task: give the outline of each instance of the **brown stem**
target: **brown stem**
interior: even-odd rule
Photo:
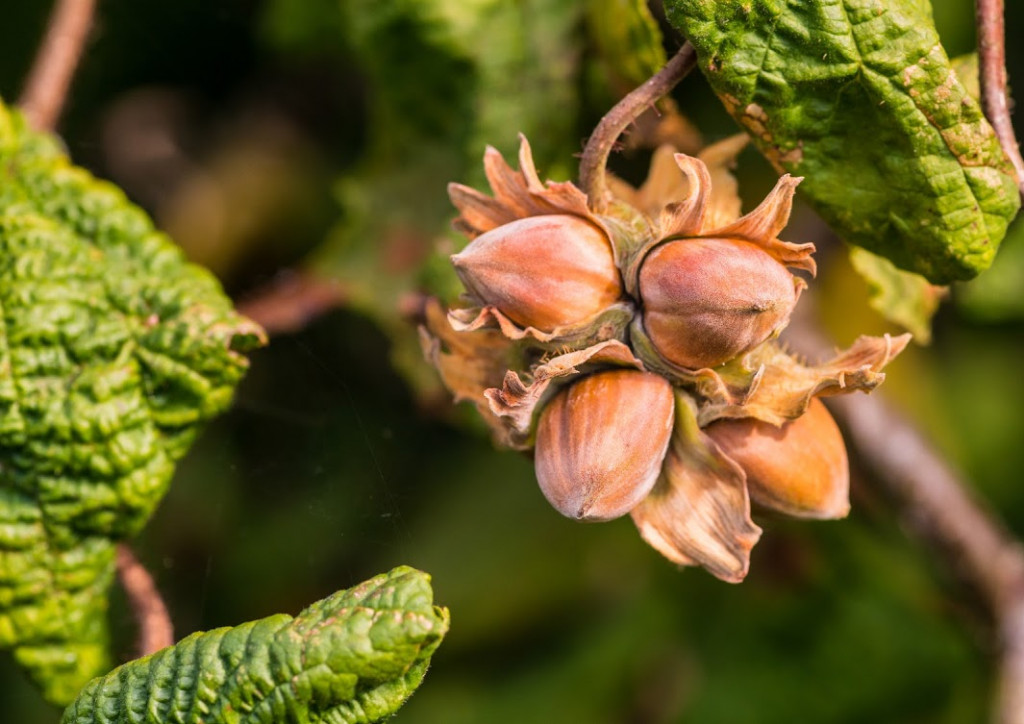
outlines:
[[[61,112],[70,84],[83,50],[85,42],[92,24],[96,0],[57,0],[44,38],[38,51],[21,96],[18,102],[32,126],[39,130],[52,130]]]
[[[628,94],[606,114],[590,136],[581,158],[580,167],[580,184],[588,196],[590,205],[595,212],[601,213],[607,208],[608,196],[606,173],[607,160],[619,137],[636,118],[659,99],[666,94],[686,76],[696,63],[696,54],[692,45],[687,41],[659,72]]]
[[[1005,55],[1004,0],[976,0],[976,10],[981,98],[984,111],[1016,173],[1021,194],[1024,195],[1024,164],[1010,118]]]
[[[299,270],[282,272],[271,282],[240,301],[236,306],[239,312],[261,325],[269,335],[297,332],[315,318],[343,304],[347,297],[345,291],[337,281],[317,276],[311,272]]]
[[[139,657],[148,655],[173,644],[173,628],[167,608],[151,576],[126,544],[119,544],[117,548],[116,566],[119,580],[126,594],[136,619],[139,630],[137,653]]]
[[[846,434],[847,441],[875,480],[905,509],[912,530],[933,544],[983,596],[996,622],[1000,646],[1000,691],[994,719],[999,724],[1024,724],[1024,550],[994,514],[969,493],[970,485],[942,457],[911,424],[887,405],[878,393],[869,397],[863,395],[828,398],[829,407]],[[790,340],[809,354],[820,356],[831,347],[814,333],[804,327]]]

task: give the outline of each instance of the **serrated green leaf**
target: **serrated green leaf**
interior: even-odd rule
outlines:
[[[127,664],[88,684],[62,717],[62,724],[141,724],[145,722],[177,722],[181,724],[215,724],[224,723],[361,724],[378,721],[394,713],[422,681],[431,656],[449,628],[448,610],[433,606],[429,575],[402,566],[349,590],[339,592],[307,608],[296,617],[277,615],[235,627],[193,634],[171,647]]]
[[[957,78],[934,29],[928,4],[920,0],[810,0],[793,4],[780,0],[667,0],[668,18],[697,48],[699,65],[732,115],[753,136],[760,150],[780,169],[807,177],[800,189],[841,236],[939,284],[971,278],[988,267],[1020,203],[1014,173],[982,111]]]
[[[934,286],[922,276],[898,269],[889,261],[860,247],[851,247],[850,259],[854,268],[868,283],[870,292],[869,299],[870,306],[888,320],[897,324],[913,334],[914,340],[920,344],[929,344],[931,339],[931,321],[942,299],[947,293],[947,288]]]
[[[180,251],[118,189],[71,165],[53,138],[30,131],[21,116],[0,104],[0,648],[8,648],[52,702],[66,704],[84,683],[107,668],[106,592],[113,574],[115,543],[140,530],[167,488],[177,459],[185,453],[200,424],[225,408],[248,364],[242,352],[262,340],[260,328],[236,314],[213,276],[184,260]]]

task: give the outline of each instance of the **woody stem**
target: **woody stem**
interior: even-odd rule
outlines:
[[[580,185],[587,194],[592,210],[598,213],[605,211],[608,203],[608,193],[606,173],[607,160],[621,134],[649,107],[672,90],[690,71],[696,63],[696,51],[687,41],[660,71],[620,100],[602,119],[589,138],[581,158],[580,167]]]

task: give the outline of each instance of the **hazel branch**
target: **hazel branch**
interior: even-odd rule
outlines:
[[[258,289],[251,295],[239,301],[236,306],[239,312],[262,326],[269,336],[299,331],[315,318],[345,303],[347,296],[345,291],[337,281],[319,277],[307,271],[290,271],[281,273],[270,283]]]
[[[1005,61],[1004,0],[976,0],[976,11],[981,99],[985,115],[991,124],[1002,147],[1015,169],[1021,194],[1024,195],[1024,163],[1011,121],[1007,88],[1007,75]]]
[[[137,649],[138,657],[145,656],[167,647],[174,643],[172,622],[165,604],[151,576],[127,545],[122,543],[117,546],[116,563],[118,578],[133,611],[139,630]]]
[[[32,126],[38,130],[52,130],[62,110],[72,78],[77,67],[93,20],[96,0],[58,0],[50,17],[49,24],[18,102]]]
[[[1000,685],[994,721],[1000,724],[1024,724],[1024,549],[992,512],[969,492],[970,486],[909,422],[887,405],[878,393],[871,396],[840,396],[827,398],[827,403],[843,430],[849,443],[871,475],[902,508],[912,531],[930,543],[942,558],[981,593],[996,623],[1000,649]],[[830,346],[817,334],[803,326],[790,340],[809,354],[820,356],[831,351]]]
[[[604,116],[589,138],[581,158],[580,167],[580,183],[583,190],[587,193],[592,209],[599,213],[606,209],[608,200],[606,173],[607,160],[619,137],[645,110],[670,91],[689,73],[696,63],[696,52],[690,43],[686,42],[661,70],[623,98]]]

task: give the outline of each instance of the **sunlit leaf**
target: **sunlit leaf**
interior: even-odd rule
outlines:
[[[921,344],[929,344],[931,337],[931,321],[942,299],[946,296],[947,288],[933,285],[920,275],[898,269],[888,260],[859,247],[851,247],[850,258],[853,266],[869,285],[870,293],[870,305],[887,319],[899,325],[913,334],[916,341]]]
[[[988,267],[1020,203],[1014,174],[982,112],[955,74],[934,28],[927,3],[916,0],[813,0],[796,4],[773,0],[704,2],[699,0],[670,0],[666,3],[669,19],[697,48],[700,67],[731,114],[754,138],[760,150],[781,170],[807,177],[800,189],[842,237],[938,284],[970,278]]]
[[[10,649],[52,702],[67,703],[86,681],[106,669],[106,590],[112,578],[115,543],[140,530],[167,488],[177,460],[186,452],[200,424],[225,409],[248,363],[242,352],[263,340],[260,328],[235,313],[212,275],[185,261],[180,251],[116,188],[71,165],[54,140],[28,130],[21,116],[0,106],[0,528],[0,647]]]
[[[434,606],[429,576],[415,569],[400,567],[314,604],[295,617],[280,614],[238,626],[190,635],[176,645],[124,665],[89,683],[63,715],[62,724],[127,724],[131,722],[178,722],[182,724],[227,724],[233,722],[363,724],[387,718],[404,703],[422,681],[432,655],[449,628],[448,610]]]

